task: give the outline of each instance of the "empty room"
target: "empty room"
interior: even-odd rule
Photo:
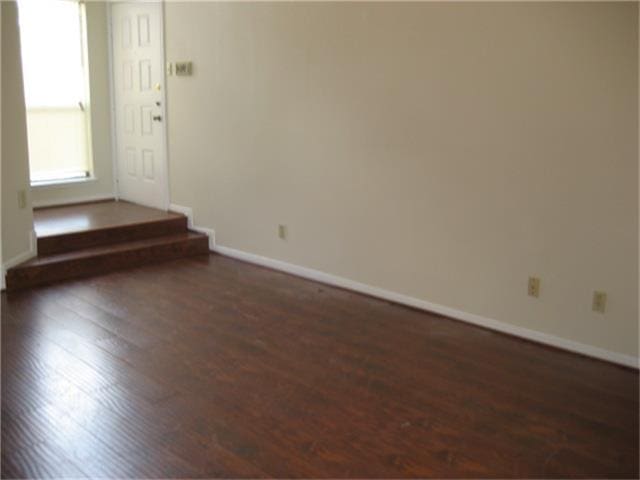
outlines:
[[[0,5],[1,94],[0,98],[1,478],[360,478],[639,478],[639,57],[639,4],[635,2],[165,1],[1,0]]]

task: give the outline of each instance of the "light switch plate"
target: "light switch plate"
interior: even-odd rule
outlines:
[[[190,61],[183,61],[179,62],[175,62],[175,75],[178,76],[188,76],[192,75],[192,62]]]

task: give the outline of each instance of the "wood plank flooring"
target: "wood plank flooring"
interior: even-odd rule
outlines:
[[[294,478],[503,477],[567,477],[638,478],[638,372],[531,343],[454,321],[218,256],[207,254],[41,288],[2,294],[2,477],[116,477],[120,478],[269,477]]]
[[[39,238],[50,236],[118,227],[125,225],[134,225],[180,218],[180,214],[160,210],[124,201],[105,201],[99,202],[34,209],[34,228]]]

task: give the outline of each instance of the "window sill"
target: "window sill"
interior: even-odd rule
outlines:
[[[56,180],[45,181],[31,182],[31,189],[41,189],[70,186],[78,184],[82,184],[91,183],[97,181],[97,177],[89,177],[85,178],[60,179]]]

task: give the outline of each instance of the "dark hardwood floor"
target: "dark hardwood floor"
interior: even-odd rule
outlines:
[[[213,255],[192,257],[100,276],[2,295],[2,477],[315,477],[607,477],[638,477],[638,372],[531,343],[465,324]]]

